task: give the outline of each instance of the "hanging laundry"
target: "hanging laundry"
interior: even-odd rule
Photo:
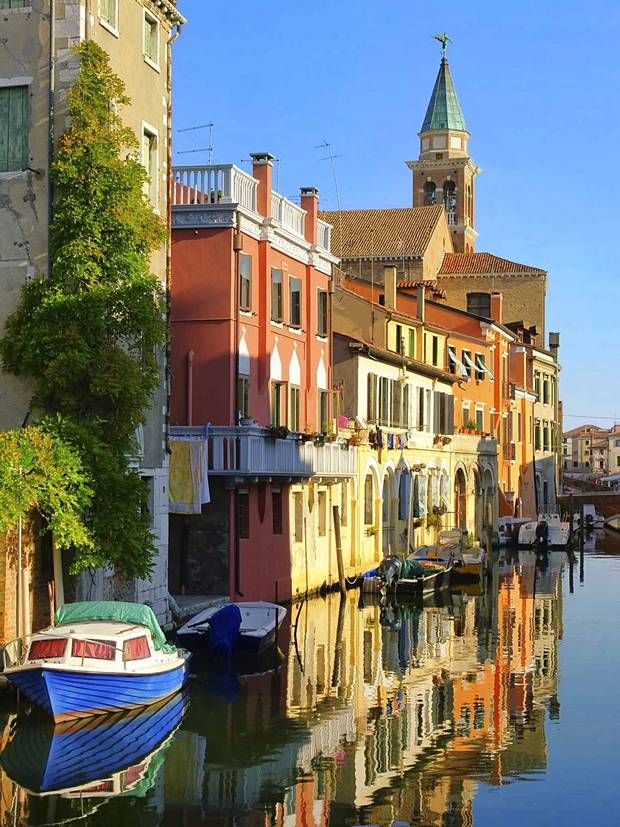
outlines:
[[[194,440],[174,439],[170,441],[171,453],[169,476],[169,509],[171,513],[194,514],[201,514],[202,504],[210,502],[210,495],[207,471],[207,445],[206,440]]]

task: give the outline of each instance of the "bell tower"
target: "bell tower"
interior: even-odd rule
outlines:
[[[447,44],[451,41],[445,33],[433,36],[442,44],[442,55],[439,70],[420,133],[420,151],[418,160],[406,162],[412,173],[413,195],[413,207],[444,204],[455,252],[473,252],[477,233],[475,229],[474,212],[475,199],[474,192],[475,178],[480,170],[468,154],[469,135],[455,89],[446,55]]]

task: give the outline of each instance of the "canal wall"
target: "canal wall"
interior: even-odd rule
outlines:
[[[607,518],[615,515],[620,514],[620,492],[595,492],[590,491],[572,495],[575,511],[579,510],[581,504],[593,504],[597,512]],[[569,495],[562,495],[558,497],[559,505],[562,513],[569,511]]]

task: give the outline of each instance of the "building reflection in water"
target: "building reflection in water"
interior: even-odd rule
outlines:
[[[293,607],[278,644],[284,655],[255,666],[256,675],[209,671],[192,682],[190,711],[167,749],[163,769],[130,821],[127,803],[111,799],[100,817],[136,824],[305,827],[342,824],[407,822],[429,825],[472,825],[473,801],[479,784],[502,785],[523,774],[529,777],[546,769],[545,715],[557,717],[558,642],[562,635],[562,554],[539,560],[530,552],[521,552],[495,564],[487,588],[475,595],[457,591],[444,599],[445,605],[359,605],[360,593],[332,594]],[[15,792],[5,774],[1,783],[6,802]],[[24,808],[28,808],[28,795],[21,790]],[[12,824],[5,809],[3,824]]]

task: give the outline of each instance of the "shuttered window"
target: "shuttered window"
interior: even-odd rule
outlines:
[[[0,0],[0,10],[9,9],[22,8],[31,5],[31,0]]]
[[[367,381],[367,419],[368,423],[374,423],[376,419],[377,382],[377,376],[374,374],[368,374]]]
[[[155,64],[159,63],[158,34],[158,20],[145,11],[144,22],[144,54],[149,60]]]
[[[0,172],[18,171],[26,169],[28,165],[28,86],[15,86],[11,87],[0,88]]]
[[[100,0],[99,11],[101,21],[102,20],[109,24],[112,28],[117,29],[118,27],[118,0]]]

